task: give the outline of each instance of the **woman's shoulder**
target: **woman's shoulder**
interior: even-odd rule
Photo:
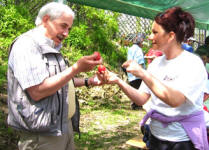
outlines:
[[[202,61],[199,55],[198,55],[194,53],[189,52],[185,50],[184,51],[182,56],[184,57],[182,58],[192,62],[202,62]]]
[[[182,62],[184,62],[184,66],[190,66],[187,68],[189,68],[194,71],[194,70],[198,70],[198,72],[200,72],[205,71],[205,67],[203,61],[200,57],[201,56],[196,55],[196,54],[185,51],[183,56],[182,58]]]

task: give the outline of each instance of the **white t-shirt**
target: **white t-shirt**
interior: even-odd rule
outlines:
[[[150,108],[156,110],[161,113],[167,116],[174,116],[185,115],[190,114],[196,111],[203,109],[203,92],[207,82],[207,74],[203,63],[199,57],[187,51],[183,51],[179,56],[171,60],[167,60],[165,55],[157,58],[149,65],[148,70],[152,75],[166,85],[180,91],[180,92],[184,94],[187,99],[185,103],[178,107],[174,108],[168,105],[155,96],[150,89],[146,86],[143,81],[139,90],[151,94]],[[165,127],[158,121],[152,119],[150,125],[151,133],[158,138],[162,140],[175,141],[175,142],[182,141],[188,141],[189,139],[186,133],[180,124],[176,122],[174,122]]]

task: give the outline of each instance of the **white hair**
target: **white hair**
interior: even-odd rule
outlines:
[[[73,19],[74,19],[75,14],[74,13],[70,7],[62,3],[55,2],[51,2],[47,4],[42,7],[39,12],[35,22],[36,26],[38,26],[42,23],[42,19],[45,15],[49,15],[51,20],[57,19],[58,18],[64,13],[72,15]]]

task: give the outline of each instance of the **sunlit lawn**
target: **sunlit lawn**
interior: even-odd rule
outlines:
[[[117,86],[112,87],[106,86],[108,87],[98,87],[94,89],[87,89],[87,93],[89,94],[88,100],[83,100],[82,97],[80,98],[81,112],[80,128],[81,132],[81,136],[80,140],[75,132],[76,149],[81,150],[115,150],[119,149],[130,150],[138,149],[125,144],[127,140],[141,134],[139,127],[139,122],[145,113],[143,110],[131,110],[130,107],[131,102],[118,88]],[[91,90],[96,90],[100,91],[96,95],[92,95]],[[115,88],[115,93],[109,89]],[[106,95],[104,95],[104,91],[106,91]]]

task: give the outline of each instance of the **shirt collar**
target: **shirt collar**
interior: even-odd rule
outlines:
[[[57,51],[61,51],[60,50],[62,46],[62,44],[60,44],[57,46],[56,47],[54,41],[44,35],[45,32],[43,31],[45,30],[43,26],[39,26],[34,29],[35,30],[36,38],[37,36],[36,40],[42,45],[47,45],[57,50]]]

